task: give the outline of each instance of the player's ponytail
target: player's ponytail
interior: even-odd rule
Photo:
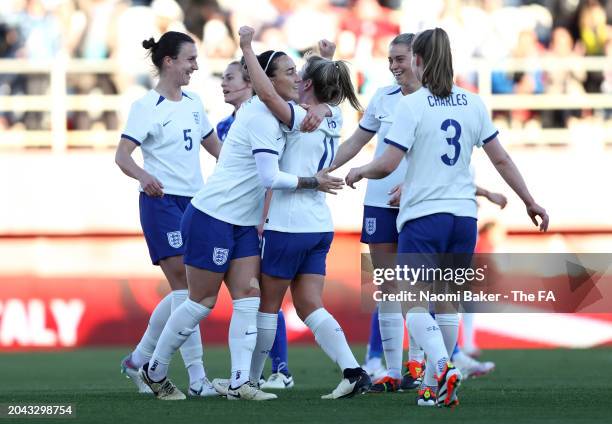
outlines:
[[[313,55],[308,58],[302,77],[303,81],[311,80],[313,85],[314,95],[319,102],[333,105],[337,105],[347,99],[352,107],[357,110],[362,111],[362,107],[358,99],[353,85],[351,79],[351,74],[346,62],[340,60],[334,61],[319,56]]]
[[[423,66],[422,85],[426,87],[436,96],[442,98],[448,97],[451,93],[453,84],[453,73],[452,56],[450,46],[450,42],[447,34],[441,27],[420,32],[416,37],[413,43],[412,48],[413,54],[420,56],[423,62]]]
[[[182,33],[173,31],[169,31],[162,35],[158,42],[155,42],[154,38],[152,37],[142,42],[143,48],[147,49],[154,65],[160,74],[162,71],[163,59],[168,56],[174,59],[178,56],[182,43],[194,43],[194,41],[189,35]]]

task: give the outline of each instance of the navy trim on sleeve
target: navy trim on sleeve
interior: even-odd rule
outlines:
[[[214,132],[214,129],[211,129],[206,135],[202,137],[202,141],[203,140],[207,138]]]
[[[130,136],[126,134],[121,134],[121,138],[124,138],[133,142],[139,146],[141,145],[141,142]]]
[[[256,149],[252,150],[252,152],[253,156],[254,155],[258,153],[269,153],[273,154],[278,155],[278,152],[270,149]]]
[[[290,103],[287,104],[290,106],[291,112],[291,116],[289,128],[292,130],[295,128],[293,128],[295,121],[295,113],[293,105]]]
[[[389,95],[393,95],[399,93],[401,91],[401,87],[399,88],[398,88],[392,92],[386,94]]]
[[[359,128],[367,132],[375,134],[376,132],[376,131],[368,129],[364,127],[360,124],[359,123]]]
[[[165,97],[160,95],[160,96],[156,104],[156,106],[160,104],[161,102],[165,100]]]
[[[187,93],[182,92],[182,96],[186,97],[191,100],[193,100],[193,98],[192,98],[186,94]]]
[[[483,139],[483,144],[489,143],[488,142],[493,140],[499,133],[499,131],[495,131],[492,135],[488,137],[484,140]]]
[[[385,138],[384,141],[386,143],[395,147],[396,147],[405,152],[408,150],[405,146],[399,144],[389,139]]]

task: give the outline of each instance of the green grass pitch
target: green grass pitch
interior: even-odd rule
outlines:
[[[279,399],[271,402],[230,402],[222,398],[191,399],[175,402],[160,402],[149,396],[135,393],[133,385],[119,373],[119,362],[129,349],[93,349],[48,353],[0,353],[0,404],[76,404],[76,419],[1,419],[6,422],[59,422],[115,424],[160,423],[289,423],[495,423],[596,423],[609,422],[612,412],[612,349],[568,350],[529,350],[487,351],[485,357],[498,363],[496,371],[490,376],[465,381],[459,393],[461,404],[456,409],[421,408],[415,405],[415,392],[409,392],[380,395],[371,394],[340,401],[321,400],[319,396],[332,390],[340,379],[339,371],[318,348],[311,346],[290,346],[289,361],[296,383],[293,389],[279,392]],[[229,373],[229,355],[226,347],[212,347],[204,349],[209,378],[225,376]],[[186,374],[179,356],[174,359],[170,375],[181,389],[186,389]],[[363,347],[355,350],[359,358],[363,358]]]

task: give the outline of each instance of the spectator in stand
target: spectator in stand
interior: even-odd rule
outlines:
[[[572,94],[577,95],[584,94],[584,89],[583,84],[586,77],[586,73],[582,67],[579,60],[574,60],[575,64],[572,69],[552,69],[546,72],[545,77],[545,90],[546,94]],[[574,42],[569,31],[566,28],[558,27],[553,30],[552,34],[551,41],[547,55],[552,58],[577,59],[582,56],[579,48],[574,48]],[[567,126],[567,119],[571,116],[579,116],[581,111],[571,110],[552,110],[543,112],[544,126],[558,128]]]
[[[580,41],[584,46],[585,52],[587,56],[601,56],[605,54],[604,49],[609,36],[606,19],[606,13],[599,0],[584,0],[579,7],[578,12],[578,29],[580,37]],[[601,89],[601,85],[603,81],[603,76],[601,72],[589,71],[584,85],[585,89],[587,93],[599,93]]]

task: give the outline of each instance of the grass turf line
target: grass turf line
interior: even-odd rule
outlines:
[[[92,349],[47,353],[0,353],[0,403],[29,404],[76,404],[77,418],[69,420],[46,419],[42,420],[25,419],[18,422],[128,423],[255,423],[319,423],[336,422],[357,423],[454,422],[485,423],[584,423],[608,421],[612,401],[612,387],[608,370],[612,364],[612,349],[569,350],[487,351],[484,359],[496,361],[497,368],[492,375],[465,381],[459,393],[461,405],[454,409],[422,408],[415,405],[415,392],[388,394],[371,394],[340,401],[321,400],[320,396],[331,391],[340,380],[340,371],[316,346],[290,346],[289,364],[296,382],[294,389],[278,391],[279,399],[269,402],[230,402],[222,398],[190,399],[178,402],[158,402],[150,396],[137,394],[132,383],[119,374],[120,360],[130,349]],[[209,378],[224,377],[229,373],[229,354],[226,347],[205,347],[205,360]],[[171,365],[170,375],[181,390],[187,391],[187,376],[178,354]],[[360,359],[364,356],[362,348],[354,350]],[[265,369],[269,373],[269,361]]]

